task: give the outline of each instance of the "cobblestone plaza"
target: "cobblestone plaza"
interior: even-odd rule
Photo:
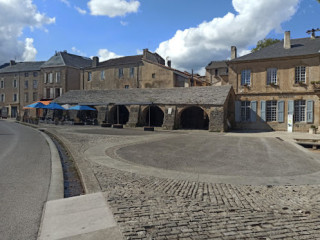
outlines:
[[[104,130],[100,128],[73,127],[67,130],[63,127],[56,127],[48,130],[56,134],[59,133],[60,138],[67,146],[77,162],[88,193],[102,191],[113,212],[115,218],[121,229],[124,239],[302,239],[319,239],[320,233],[320,192],[318,172],[319,163],[317,153],[304,150],[299,147],[295,148],[290,142],[293,137],[285,133],[243,134],[227,133],[222,135],[227,143],[229,138],[241,138],[250,136],[255,142],[272,140],[277,141],[276,137],[281,136],[287,147],[305,155],[305,159],[301,159],[302,164],[297,162],[292,164],[301,164],[301,170],[294,172],[286,171],[286,164],[283,164],[283,171],[287,176],[281,176],[281,169],[278,176],[261,175],[262,180],[258,182],[259,176],[231,176],[224,178],[222,171],[220,176],[205,178],[209,174],[180,172],[175,169],[156,168],[150,165],[133,162],[128,159],[121,159],[122,153],[128,146],[133,147],[138,144],[154,143],[154,151],[157,151],[157,142],[166,142],[170,145],[170,139],[175,139],[179,134],[187,146],[191,142],[204,137],[209,139],[217,137],[218,133],[191,132],[185,131],[148,133],[138,130],[125,129],[119,130],[112,129]],[[303,161],[308,165],[313,164],[314,171],[303,167]],[[279,144],[279,148],[274,147],[273,154],[285,146]],[[260,144],[256,144],[254,148],[259,148]],[[194,151],[198,151],[195,145]],[[213,147],[210,151],[216,151]],[[199,159],[202,157],[199,151]],[[279,157],[278,161],[284,161]],[[278,156],[274,154],[271,158]]]

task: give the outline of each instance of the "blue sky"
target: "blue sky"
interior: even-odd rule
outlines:
[[[293,38],[307,37],[306,31],[311,28],[318,28],[320,24],[320,4],[315,0],[201,0],[197,1],[185,0],[86,0],[0,0],[0,26],[11,26],[0,32],[0,63],[7,62],[11,59],[22,60],[47,60],[57,51],[67,50],[69,52],[89,57],[97,55],[103,60],[113,57],[138,54],[144,47],[157,52],[165,58],[170,57],[174,67],[184,70],[194,69],[200,72],[211,60],[221,60],[229,57],[231,44],[237,46],[239,54],[246,54],[259,39],[266,37],[278,38],[282,39],[284,30],[290,30]]]

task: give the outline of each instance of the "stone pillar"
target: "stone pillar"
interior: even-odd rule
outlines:
[[[135,127],[137,126],[139,121],[140,107],[139,105],[133,105],[129,107],[129,119],[126,125],[126,126],[131,127]]]
[[[96,108],[98,112],[97,117],[98,124],[102,124],[104,120],[105,121],[106,119],[107,107],[103,106],[100,106],[96,107]]]
[[[177,110],[176,106],[165,106],[164,118],[163,125],[162,124],[163,129],[168,130],[172,130],[176,128],[175,124],[176,120],[176,116]]]
[[[212,132],[224,132],[225,130],[225,126],[224,122],[225,122],[224,112],[224,108],[222,107],[214,107],[212,111],[210,112],[209,119],[209,131]]]

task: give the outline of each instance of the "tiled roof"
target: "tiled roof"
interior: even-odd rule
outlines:
[[[111,103],[116,104],[126,104],[128,105],[136,103],[148,103],[152,102],[155,104],[177,104],[196,105],[200,104],[209,105],[215,105],[220,106],[224,104],[232,87],[229,85],[224,86],[197,87],[183,88],[178,88],[160,89],[156,88],[136,89],[127,89],[105,90],[76,90],[70,91],[59,97],[54,101],[63,104],[86,104],[90,103],[101,104],[107,104]]]
[[[222,68],[226,68],[227,66],[227,61],[211,61],[206,67],[206,69],[211,69]]]
[[[234,59],[229,62],[234,62],[250,60],[268,59],[273,58],[286,57],[290,57],[315,54],[320,54],[320,37],[315,38],[317,39],[305,38],[295,39],[291,39],[291,48],[289,49],[285,49],[284,46],[284,42],[282,41],[261,49],[259,51]]]
[[[100,62],[98,66],[99,67],[111,67],[115,66],[124,65],[138,64],[142,59],[143,55],[137,55],[133,56],[128,56],[111,59],[107,60],[108,61]]]
[[[92,65],[92,60],[89,58],[84,57],[72,54],[65,52],[58,52],[47,61],[42,65],[42,68],[50,67],[54,67],[67,66],[78,68],[84,68]]]
[[[38,61],[40,62],[18,62],[13,65],[5,67],[0,69],[0,73],[4,73],[19,72],[40,71],[40,68],[44,62],[42,61]]]

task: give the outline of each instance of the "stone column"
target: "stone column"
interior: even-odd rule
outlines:
[[[137,126],[139,121],[140,107],[139,105],[131,105],[129,108],[129,119],[126,125],[126,126],[131,127],[135,127]]]
[[[163,125],[162,124],[163,129],[168,130],[172,130],[176,128],[175,124],[176,120],[176,116],[177,110],[176,106],[165,106],[164,118]]]
[[[106,118],[107,108],[106,106],[100,106],[96,107],[96,108],[98,112],[97,117],[98,124],[102,124],[103,122],[103,120],[104,122]]]
[[[225,130],[225,123],[224,125],[225,120],[224,113],[224,108],[222,107],[214,107],[212,111],[210,112],[209,119],[209,131],[214,132],[224,132]]]

